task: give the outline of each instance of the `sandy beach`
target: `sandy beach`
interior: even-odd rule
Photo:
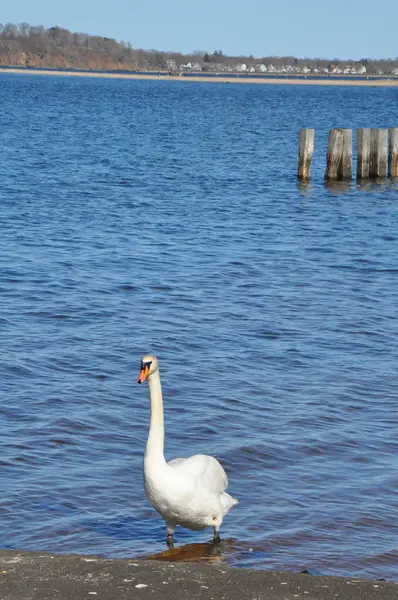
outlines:
[[[341,600],[394,600],[398,593],[398,582],[363,580],[353,577],[327,577],[276,571],[263,571],[204,565],[148,561],[133,559],[106,559],[95,557],[72,555],[62,555],[34,552],[0,551],[0,599],[5,600],[76,600],[91,598],[102,600],[139,598],[143,600],[193,599],[210,600],[214,599],[243,600],[293,600],[297,598],[305,600],[331,600],[337,598]]]
[[[267,78],[242,75],[237,77],[229,77],[224,75],[216,76],[174,75],[160,74],[116,73],[81,71],[66,71],[48,70],[0,68],[0,73],[14,73],[30,75],[41,75],[64,76],[121,79],[136,79],[155,80],[182,82],[191,82],[235,84],[242,84],[311,85],[334,86],[391,87],[398,87],[398,79],[370,79],[366,80],[362,79],[332,79],[276,78],[271,77]]]

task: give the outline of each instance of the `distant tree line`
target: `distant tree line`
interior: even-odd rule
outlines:
[[[264,57],[260,58],[240,56],[236,57],[226,55],[220,50],[216,50],[212,53],[200,52],[185,54],[136,49],[128,42],[120,41],[105,37],[89,35],[85,33],[73,33],[66,29],[57,26],[46,28],[42,25],[32,26],[27,23],[14,24],[10,23],[0,24],[0,65],[15,66],[111,70],[161,70],[170,69],[171,62],[178,69],[189,63],[203,70],[215,70],[233,66],[239,63],[244,63],[249,67],[260,64],[277,67],[302,66],[321,70],[332,65],[363,64],[366,68],[368,74],[389,73],[398,66],[398,59],[375,60],[365,59],[357,61],[334,59],[282,57]]]

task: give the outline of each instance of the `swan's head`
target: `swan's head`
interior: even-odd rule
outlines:
[[[158,371],[158,362],[156,357],[152,355],[144,355],[141,360],[141,368],[139,376],[137,380],[139,384],[143,383],[148,376]]]

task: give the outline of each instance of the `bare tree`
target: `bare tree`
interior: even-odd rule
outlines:
[[[24,64],[30,66],[136,70],[141,69],[159,70],[167,68],[167,61],[173,60],[179,69],[190,62],[197,69],[204,69],[211,71],[234,70],[239,65],[246,64],[248,68],[261,63],[267,67],[272,66],[283,73],[289,67],[322,71],[323,69],[348,68],[352,73],[364,66],[368,74],[393,74],[398,67],[398,57],[393,59],[373,60],[364,58],[359,61],[317,58],[302,58],[291,56],[271,56],[260,58],[241,56],[226,56],[222,50],[215,50],[211,53],[196,50],[189,54],[172,53],[153,50],[134,49],[130,43],[125,41],[119,42],[111,38],[99,36],[93,36],[80,32],[73,33],[62,27],[54,26],[47,29],[42,25],[32,26],[25,22],[17,24],[10,23],[0,24],[0,65],[9,65]]]

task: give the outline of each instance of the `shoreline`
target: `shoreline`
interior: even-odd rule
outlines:
[[[154,74],[122,73],[93,72],[87,71],[65,71],[51,70],[9,68],[0,67],[0,73],[17,73],[27,75],[45,75],[99,78],[166,81],[176,81],[214,83],[252,84],[279,85],[314,85],[337,86],[385,87],[398,87],[398,79],[370,79],[366,80],[362,79],[325,79],[271,78],[255,77],[243,75],[238,77],[229,77],[224,75],[216,76],[203,76],[187,75],[183,76],[175,75],[169,75],[162,73],[158,75],[156,71]]]
[[[360,579],[353,577],[335,577],[275,571],[265,571],[200,564],[172,563],[134,559],[105,559],[100,557],[5,550],[0,550],[0,596],[2,600],[58,600],[97,598],[101,600],[124,600],[138,598],[145,600],[173,600],[180,598],[207,600],[223,599],[236,600],[292,600],[296,598],[310,600],[362,600],[394,600],[398,594],[398,582]]]

